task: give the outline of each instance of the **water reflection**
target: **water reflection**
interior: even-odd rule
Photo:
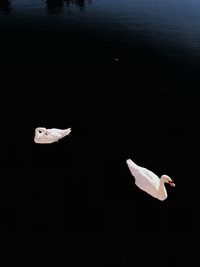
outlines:
[[[66,6],[70,7],[68,6],[74,5],[80,8],[80,10],[83,10],[86,4],[91,4],[91,0],[59,0],[46,0],[46,4],[47,6],[48,12],[51,16],[51,14],[56,14],[63,13],[64,11],[64,7]]]
[[[46,1],[48,12],[51,16],[51,14],[63,13],[64,9],[63,6],[64,8],[64,1],[62,0],[48,0]]]
[[[11,2],[8,0],[0,0],[0,11],[4,14],[5,14],[9,15],[12,8],[11,6]]]
[[[86,3],[86,1],[84,0],[65,0],[66,4],[66,5],[70,6],[68,5],[72,4],[76,5],[80,7],[84,7]],[[91,1],[88,1],[88,3],[91,3]]]

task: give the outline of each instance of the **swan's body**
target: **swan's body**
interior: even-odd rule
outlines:
[[[71,132],[71,128],[70,128],[63,130],[54,128],[50,129],[47,129],[43,127],[39,127],[35,129],[35,133],[34,142],[40,144],[48,144],[56,142],[60,139],[66,136]]]
[[[167,192],[165,187],[165,183],[167,183],[171,185],[171,186],[175,186],[175,185],[170,177],[166,175],[162,175],[160,179],[156,174],[145,168],[139,166],[132,161],[132,160],[129,159],[126,161],[131,173],[135,178],[135,184],[142,190],[146,192],[152,196],[162,201],[166,199],[167,197]]]

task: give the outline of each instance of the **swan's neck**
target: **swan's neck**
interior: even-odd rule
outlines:
[[[158,198],[162,200],[166,199],[167,197],[167,192],[165,186],[165,184],[163,183],[165,183],[163,179],[161,177],[159,185]]]

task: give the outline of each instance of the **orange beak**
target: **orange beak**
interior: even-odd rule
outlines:
[[[176,186],[174,182],[172,181],[169,182],[170,186],[175,187]]]

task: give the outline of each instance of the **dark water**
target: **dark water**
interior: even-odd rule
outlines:
[[[15,41],[15,47],[26,54],[29,60],[32,60],[39,57],[42,62],[57,60],[60,56],[71,62],[83,63],[83,61],[91,61],[96,64],[101,62],[112,63],[119,59],[118,63],[129,62],[133,67],[135,61],[143,61],[145,53],[149,60],[158,60],[161,58],[168,62],[176,64],[184,71],[199,68],[199,44],[200,34],[199,19],[200,9],[198,1],[173,1],[169,0],[165,1],[133,1],[129,0],[105,1],[92,0],[84,1],[65,1],[59,0],[39,1],[8,1],[4,0],[0,2],[0,26],[9,41],[5,46],[9,45],[9,52],[13,61],[17,56],[12,45]]]
[[[107,259],[119,265],[133,266],[135,259],[146,262],[142,252],[147,253],[147,259],[155,264],[154,258],[149,250],[154,253],[153,240],[157,249],[168,240],[175,246],[175,242],[193,235],[194,227],[195,203],[194,199],[197,195],[197,178],[193,167],[198,165],[197,159],[194,155],[199,134],[198,125],[198,102],[200,45],[200,5],[198,1],[160,0],[87,0],[11,1],[0,0],[0,64],[1,108],[3,132],[1,153],[4,173],[1,184],[2,233],[10,237],[47,238],[66,242],[71,249],[67,250],[67,256],[79,261],[90,261],[93,253],[94,265]],[[169,197],[166,202],[158,202],[137,190],[124,162],[129,157],[160,175],[164,172],[172,176],[178,185],[175,190],[169,190]],[[38,126],[65,128],[72,127],[72,136],[52,146],[41,146],[33,143],[34,128]],[[180,255],[176,253],[172,260],[180,262]],[[79,258],[81,251],[86,257]]]

